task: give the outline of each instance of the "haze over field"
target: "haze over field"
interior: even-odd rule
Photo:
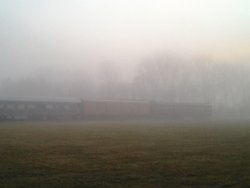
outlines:
[[[154,188],[165,187],[249,187],[250,183],[250,20],[250,0],[0,0],[0,187],[52,187],[89,187],[93,188],[132,187]]]
[[[250,82],[249,72],[250,48],[250,2],[246,0],[191,0],[187,1],[183,0],[168,1],[164,0],[85,0],[52,0],[34,1],[2,0],[0,4],[0,22],[1,26],[0,35],[0,68],[1,96],[37,96],[76,97],[100,99],[122,99],[159,100],[181,102],[208,102],[216,106],[243,106],[249,103],[250,91],[247,86]]]

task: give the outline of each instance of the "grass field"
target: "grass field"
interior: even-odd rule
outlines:
[[[0,123],[0,188],[11,187],[78,187],[101,188],[112,187],[125,188],[192,187],[250,187],[250,124],[224,124],[206,123],[185,124],[141,122],[91,122],[14,122]]]

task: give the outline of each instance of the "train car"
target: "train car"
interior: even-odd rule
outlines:
[[[0,98],[0,120],[8,120],[41,119],[66,119],[81,118],[81,104],[80,100],[70,99],[47,98]]]
[[[83,105],[83,117],[88,118],[118,118],[139,117],[146,117],[150,116],[151,111],[150,108],[150,104],[146,102],[138,101],[84,101],[82,105]]]
[[[179,119],[184,119],[189,118],[191,119],[208,118],[212,116],[212,109],[210,105],[197,103],[171,103],[157,102],[153,102],[155,103],[151,103],[151,111],[152,117],[162,118]]]
[[[212,107],[210,105],[201,103],[191,103],[185,104],[186,103],[182,104],[176,104],[175,107],[175,113],[182,117],[187,118],[199,119],[208,118],[212,116]]]
[[[88,100],[82,101],[78,99],[50,98],[0,98],[0,120],[20,120],[25,119],[30,120],[35,119],[39,120],[56,119],[86,119],[90,118],[95,119],[110,118],[108,119],[123,118],[127,119],[130,118],[162,118],[169,119],[176,118],[180,119],[189,118],[206,118],[212,116],[212,110],[211,105],[190,103],[189,104],[179,103],[150,102],[144,101],[96,101],[90,101]]]

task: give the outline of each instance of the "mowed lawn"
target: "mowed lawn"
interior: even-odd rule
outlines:
[[[195,123],[181,124],[157,122],[103,122],[98,122],[91,121],[87,122],[10,122],[0,123],[0,187],[21,187],[25,188],[32,187],[71,187],[108,188],[113,187],[123,188],[194,187],[250,187],[250,124],[236,124]]]

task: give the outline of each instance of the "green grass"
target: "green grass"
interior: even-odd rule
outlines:
[[[159,123],[146,122],[142,123],[136,122],[109,122],[16,122],[0,123],[0,187],[19,187],[23,188],[34,187],[71,187],[108,188],[112,187],[125,188],[194,187],[250,187],[250,124],[198,124],[187,124]]]

